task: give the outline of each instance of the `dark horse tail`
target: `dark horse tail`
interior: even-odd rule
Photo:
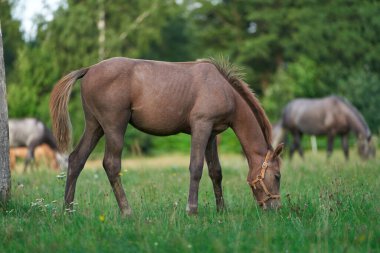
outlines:
[[[58,149],[61,151],[67,151],[70,143],[71,137],[71,124],[68,111],[68,104],[72,88],[76,81],[84,76],[90,68],[84,68],[72,72],[60,79],[55,86],[51,94],[49,108],[50,106],[50,113],[52,121],[52,125],[53,133],[58,143]]]

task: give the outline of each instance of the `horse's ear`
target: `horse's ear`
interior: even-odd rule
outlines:
[[[279,156],[282,152],[284,148],[284,143],[280,143],[276,148],[273,153],[273,156],[271,157],[275,158]]]

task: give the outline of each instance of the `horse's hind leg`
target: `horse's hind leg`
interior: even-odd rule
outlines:
[[[209,175],[212,181],[213,185],[214,192],[216,200],[217,210],[220,211],[224,209],[224,202],[222,190],[222,172],[220,163],[218,155],[216,139],[215,136],[211,136],[206,148],[206,153],[205,151],[207,166],[208,164]]]
[[[188,202],[186,210],[190,214],[196,214],[198,209],[198,196],[199,184],[202,174],[203,167],[205,156],[205,152],[208,140],[209,140],[212,128],[211,124],[205,123],[198,123],[192,127],[191,150],[191,157],[189,169],[190,171],[190,182]]]
[[[98,122],[93,118],[86,117],[86,126],[83,134],[79,143],[69,157],[68,166],[66,185],[65,192],[65,204],[66,208],[73,208],[73,203],[77,179],[84,166],[87,159],[90,154],[103,134],[103,130]]]
[[[127,200],[124,190],[122,186],[120,175],[121,167],[121,158],[124,141],[124,136],[129,119],[131,113],[127,113],[126,117],[120,117],[120,115],[117,117],[109,121],[108,120],[109,124],[105,124],[106,126],[104,130],[105,132],[106,145],[104,158],[103,165],[111,185],[119,207],[121,212],[122,216],[127,216],[131,215],[131,209]]]
[[[303,152],[301,144],[302,137],[302,133],[298,131],[292,131],[291,133],[293,137],[293,143],[290,149],[290,159],[292,159],[293,155],[296,150],[298,151],[302,159],[303,157]]]

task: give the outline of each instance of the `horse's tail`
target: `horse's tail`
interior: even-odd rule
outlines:
[[[59,150],[62,151],[67,151],[71,140],[71,124],[68,111],[68,103],[72,88],[76,81],[84,76],[90,68],[84,68],[72,72],[60,79],[54,88],[51,94],[49,108],[50,106],[50,113],[52,121],[52,125],[53,133],[57,141]]]

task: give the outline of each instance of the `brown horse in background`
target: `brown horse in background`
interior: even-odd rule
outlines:
[[[103,61],[90,67],[74,71],[62,78],[55,86],[51,96],[50,107],[54,132],[61,149],[67,150],[70,140],[70,128],[67,107],[71,90],[76,80],[83,78],[81,85],[82,102],[86,123],[83,135],[79,143],[69,157],[69,165],[66,184],[65,199],[66,206],[71,207],[74,197],[77,178],[82,170],[89,155],[101,137],[105,135],[106,146],[103,164],[121,211],[122,215],[130,215],[131,211],[120,180],[121,157],[125,133],[128,123],[146,133],[163,136],[186,133],[191,135],[190,182],[187,210],[190,215],[198,212],[198,191],[205,157],[207,162],[210,176],[212,181],[218,210],[224,208],[224,202],[221,183],[222,173],[218,155],[215,136],[230,127],[234,130],[242,146],[249,165],[247,180],[258,203],[265,208],[279,208],[280,172],[279,154],[282,150],[282,145],[273,150],[271,143],[271,126],[261,106],[246,84],[240,80],[238,71],[230,63],[211,60],[177,63],[132,59],[118,57]]]
[[[35,146],[34,155],[34,164],[32,164],[32,166],[35,164],[37,168],[42,164],[46,165],[55,170],[59,170],[60,166],[59,167],[59,162],[56,156],[56,152],[48,145],[47,144],[43,144],[36,147]],[[29,149],[26,147],[17,147],[15,148],[10,148],[10,167],[13,171],[15,169],[16,165],[17,158],[27,159],[29,153]]]
[[[350,132],[354,132],[358,139],[359,155],[365,159],[374,156],[375,150],[371,143],[371,132],[361,113],[345,99],[335,96],[324,97],[326,98],[314,99],[296,99],[287,104],[282,114],[281,125],[283,129],[290,132],[293,137],[293,143],[290,149],[290,156],[291,158],[296,149],[303,158],[303,151],[301,145],[301,139],[303,134],[307,134],[319,136],[326,135],[328,139],[327,152],[328,157],[332,154],[334,140],[335,136],[341,136],[342,140],[342,145],[345,157],[349,159],[349,151],[348,138]]]

